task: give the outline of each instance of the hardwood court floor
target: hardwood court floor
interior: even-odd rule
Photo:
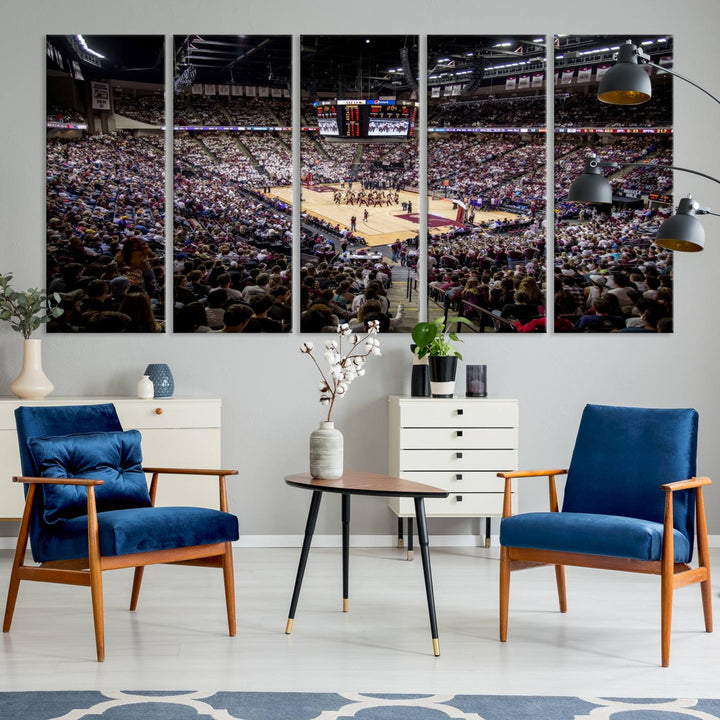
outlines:
[[[302,190],[302,210],[328,222],[350,228],[351,217],[355,215],[357,219],[357,233],[365,238],[369,246],[388,245],[398,238],[404,240],[415,236],[419,230],[417,219],[419,208],[419,194],[407,191],[399,191],[399,204],[387,206],[367,208],[369,215],[367,223],[363,222],[363,213],[367,206],[336,204],[333,200],[333,191],[323,191],[304,186]],[[453,228],[457,210],[450,199],[428,199],[428,212],[437,218],[447,218],[448,224],[435,224],[428,229],[433,234],[445,232]],[[476,212],[476,222],[497,219],[512,219],[516,216],[503,212]],[[288,203],[292,201],[292,187],[273,187],[269,196],[279,198]],[[407,219],[406,212],[402,210],[402,202],[412,202],[414,219]],[[339,183],[332,185],[323,185],[324,188],[340,188]]]
[[[23,582],[11,631],[0,638],[0,690],[105,689],[177,689],[261,691],[443,693],[644,697],[719,697],[720,632],[705,634],[698,587],[676,590],[670,668],[660,668],[660,594],[658,577],[578,568],[567,568],[568,613],[558,613],[553,568],[540,568],[512,574],[508,643],[498,642],[498,548],[434,547],[431,527],[431,550],[441,655],[433,658],[421,562],[406,562],[403,550],[392,547],[351,548],[349,613],[342,613],[341,549],[312,548],[291,636],[284,633],[300,548],[237,548],[235,552],[238,623],[237,638],[228,638],[220,572],[196,567],[159,566],[147,568],[137,612],[127,611],[133,572],[124,570],[104,573],[107,660],[96,663],[89,590],[83,588]],[[12,552],[0,552],[0,587],[6,588]],[[715,578],[720,577],[720,550],[710,551]],[[720,609],[716,588],[712,597],[716,619]]]

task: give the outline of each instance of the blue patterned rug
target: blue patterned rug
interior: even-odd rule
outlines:
[[[446,718],[461,720],[688,720],[712,720],[720,718],[720,699],[664,699],[474,695],[451,695],[328,693],[201,692],[193,691],[55,691],[51,692],[0,692],[0,720],[351,720],[442,720]]]

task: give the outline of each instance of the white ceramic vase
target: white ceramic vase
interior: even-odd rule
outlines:
[[[13,382],[10,387],[11,391],[21,399],[35,400],[45,398],[53,391],[54,387],[43,371],[41,361],[41,339],[25,339],[23,346],[23,364],[21,373]]]
[[[330,480],[340,478],[343,473],[343,434],[335,428],[333,421],[321,421],[319,428],[310,433],[309,456],[310,473],[313,478]]]
[[[140,399],[152,399],[154,396],[154,384],[148,375],[144,375],[137,383],[137,397]]]

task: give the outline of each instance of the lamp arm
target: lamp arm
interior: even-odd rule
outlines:
[[[672,70],[666,68],[649,60],[645,60],[646,64],[661,70],[681,79],[697,88],[707,95],[716,102],[720,104],[720,99],[695,82],[684,76]]]
[[[714,177],[705,173],[691,169],[677,166],[672,166],[650,163],[622,163],[614,161],[607,162],[603,161],[596,161],[596,165],[600,167],[614,168],[618,169],[628,167],[641,167],[676,170],[700,176],[710,180],[716,183],[720,184],[720,179]]]

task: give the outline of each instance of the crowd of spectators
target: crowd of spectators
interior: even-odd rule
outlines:
[[[208,96],[189,93],[175,97],[174,111],[175,125],[236,126],[275,127],[291,127],[291,105],[290,98],[254,98],[230,96]]]
[[[241,142],[238,137],[212,132],[176,136],[174,202],[174,331],[179,332],[288,332],[291,328],[291,223],[289,206],[281,201],[267,199],[257,188],[270,182],[269,176],[255,165],[237,143]]]
[[[597,101],[595,97],[577,92],[556,92],[554,100],[554,123],[556,128],[571,127],[672,127],[672,85],[668,83],[660,83],[654,82],[652,99],[645,103],[631,106],[625,105],[613,105]]]
[[[593,210],[582,223],[561,221],[556,232],[555,305],[557,332],[666,332],[672,330],[672,253],[656,247],[652,242],[657,227],[671,212],[666,209],[634,209],[615,210],[609,215],[602,215]]]
[[[49,293],[59,293],[63,314],[49,323],[48,332],[160,332],[164,326],[164,156],[151,144],[122,132],[106,134],[94,134],[75,139],[47,138],[47,288]]]
[[[83,114],[68,105],[50,104],[47,109],[47,122],[70,123],[86,123],[87,120]]]
[[[539,127],[545,125],[545,94],[541,91],[537,95],[503,98],[495,98],[434,102],[430,104],[428,112],[428,126],[432,128],[445,127],[475,128],[480,127],[519,127],[532,126]]]
[[[131,91],[123,91],[122,88],[113,87],[113,109],[116,114],[158,127],[165,125],[165,96],[162,88],[153,94],[138,95]]]

